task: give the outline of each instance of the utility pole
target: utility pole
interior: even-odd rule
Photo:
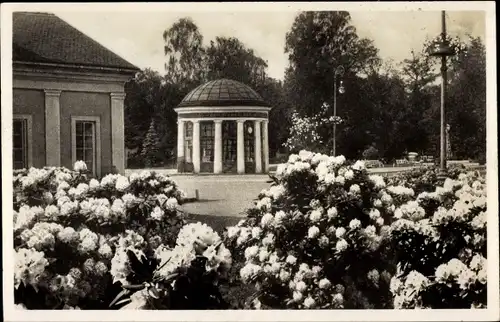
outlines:
[[[446,163],[447,155],[446,132],[446,107],[447,73],[447,56],[452,56],[454,53],[450,47],[447,39],[446,28],[446,17],[444,9],[441,13],[441,43],[437,47],[431,54],[432,56],[436,56],[441,58],[441,76],[442,80],[441,89],[440,122],[440,165],[439,169],[442,176],[446,171],[447,166]]]

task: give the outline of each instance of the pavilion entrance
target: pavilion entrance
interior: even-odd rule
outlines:
[[[223,121],[222,125],[223,143],[223,173],[237,173],[237,126],[236,121],[229,120],[227,121]]]
[[[255,173],[255,135],[254,121],[245,121],[244,126],[244,145],[245,153],[244,151],[245,163],[245,173]]]

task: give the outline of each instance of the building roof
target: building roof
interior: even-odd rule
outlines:
[[[217,80],[211,81],[199,86],[186,95],[178,106],[179,107],[213,106],[260,106],[269,107],[269,105],[263,100],[261,96],[248,86],[238,81],[227,79],[219,79]]]
[[[13,15],[13,62],[43,63],[58,64],[63,65],[105,68],[109,68],[130,71],[136,71],[140,69],[130,63],[53,14],[47,13],[21,12],[15,12]]]

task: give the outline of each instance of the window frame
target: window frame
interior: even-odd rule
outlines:
[[[32,115],[28,114],[13,114],[13,122],[12,120],[13,124],[15,120],[20,120],[26,122],[26,158],[26,168],[28,169],[33,166],[33,154],[32,147],[33,149],[32,130]],[[13,154],[12,159],[13,164],[14,166],[14,156]],[[12,136],[12,145],[14,145],[13,138]],[[13,150],[14,146],[12,146],[12,154]],[[12,131],[12,135],[14,135],[13,130]]]
[[[254,122],[252,121],[245,121],[244,124],[244,150],[245,162],[247,163],[251,163],[255,162],[255,129]],[[251,127],[252,131],[250,134],[248,131],[249,127],[250,129]]]
[[[95,127],[94,148],[95,146],[94,157],[95,158],[94,165],[94,169],[92,169],[91,173],[99,178],[101,175],[101,145],[100,116],[71,116],[71,127],[72,147],[71,145],[72,153],[72,162],[74,165],[76,161],[76,122],[93,122]]]
[[[184,130],[183,128],[184,134],[184,159],[186,163],[192,163],[193,161],[193,141],[194,123],[190,121],[186,121],[185,123],[184,121]]]
[[[234,120],[224,120],[222,123],[222,158],[223,164],[232,164],[237,162],[237,122]],[[233,155],[234,159],[226,158]]]
[[[200,124],[200,155],[202,163],[214,163],[214,156],[215,134],[215,123],[212,121],[201,121]],[[204,148],[206,151],[210,151],[210,154],[207,161],[203,159],[203,152]]]

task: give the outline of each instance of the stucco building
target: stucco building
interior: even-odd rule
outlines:
[[[89,170],[97,177],[116,171],[123,174],[125,167],[124,124],[124,85],[139,69],[90,38],[53,14],[17,12],[13,14],[13,156],[14,168],[53,166],[71,167],[76,160],[84,160]]]
[[[191,91],[182,101],[175,110],[178,115],[178,172],[207,173],[236,173],[240,174],[249,173],[267,173],[269,169],[268,120],[271,108],[251,87],[236,81],[227,79],[219,79],[204,84]]]

